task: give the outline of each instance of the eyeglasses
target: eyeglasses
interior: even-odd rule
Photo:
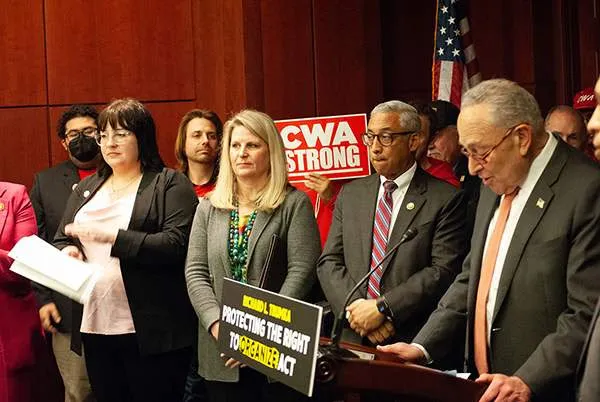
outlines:
[[[84,129],[78,130],[72,129],[74,130],[69,130],[65,135],[66,139],[70,140],[69,141],[73,140],[81,135],[83,135],[89,137],[95,137],[98,133],[98,132],[97,128],[93,127],[85,127]]]
[[[370,133],[364,133],[362,136],[363,143],[368,146],[371,146],[374,142],[376,138],[377,138],[382,146],[390,146],[396,136],[401,136],[413,134],[417,131],[406,131],[404,132],[399,132],[385,133],[377,135]]]
[[[127,130],[115,130],[112,135],[112,139],[113,143],[119,145],[124,143],[127,139],[129,137],[135,133]],[[106,132],[99,132],[95,138],[98,145],[103,146],[107,144],[109,140],[109,134]]]
[[[516,128],[523,123],[520,123],[508,129],[499,141],[485,152],[483,154],[479,155],[475,153],[469,151],[464,147],[461,148],[461,153],[467,157],[472,159],[482,165],[486,164],[488,161],[487,159],[496,148],[501,145],[508,136],[512,134],[515,128]]]

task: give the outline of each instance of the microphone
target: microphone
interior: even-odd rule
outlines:
[[[335,349],[339,349],[338,345],[340,341],[346,311],[345,310],[351,298],[358,289],[364,284],[374,271],[378,269],[389,257],[393,255],[400,245],[414,238],[418,233],[417,228],[409,228],[402,236],[398,243],[392,247],[389,251],[387,251],[379,263],[374,266],[352,289],[347,296],[340,312],[334,323],[331,335],[332,342],[331,343],[331,347]]]

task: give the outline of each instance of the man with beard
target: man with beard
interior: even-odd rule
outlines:
[[[195,109],[185,114],[180,123],[175,144],[175,153],[178,163],[178,170],[186,175],[190,180],[198,197],[205,197],[214,189],[219,169],[219,155],[223,129],[222,121],[214,111]],[[194,342],[194,355],[191,360],[190,369],[186,381],[183,402],[198,402],[207,400],[206,390],[203,378],[198,375],[197,342]]]
[[[95,140],[97,132],[97,121],[98,113],[93,107],[85,105],[73,105],[63,113],[58,122],[57,133],[63,146],[68,153],[69,159],[53,167],[36,174],[30,197],[36,214],[39,236],[47,242],[51,242],[59,225],[69,196],[79,181],[95,173],[98,163],[102,158]],[[45,330],[52,333],[52,346],[65,389],[65,402],[94,401],[90,386],[81,347],[80,334],[69,333],[73,320],[81,320],[82,306],[62,295],[49,289],[34,284],[34,288],[40,308],[39,312],[41,323]]]
[[[178,161],[178,170],[185,174],[191,181],[198,197],[204,197],[214,188],[218,172],[218,159],[223,128],[221,120],[214,111],[194,109],[185,114],[180,123],[175,148],[175,154]]]

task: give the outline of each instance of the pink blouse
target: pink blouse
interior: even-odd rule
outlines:
[[[87,262],[101,266],[102,270],[88,300],[84,305],[81,332],[105,335],[115,335],[135,333],[135,329],[122,277],[119,258],[110,256],[111,244],[82,240],[83,251],[87,258]],[[106,227],[111,230],[117,228],[127,230],[132,214],[136,193],[127,195],[114,201],[110,198],[108,188],[102,188],[76,213],[75,222],[81,224],[92,224]]]

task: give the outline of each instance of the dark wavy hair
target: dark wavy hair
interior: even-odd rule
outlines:
[[[100,114],[98,120],[99,131],[105,131],[109,124],[114,129],[119,126],[124,129],[133,132],[137,139],[139,157],[142,171],[160,171],[166,166],[160,156],[156,139],[156,129],[153,117],[146,107],[140,102],[134,99],[127,98],[112,101]],[[98,169],[98,174],[103,177],[108,177],[113,171],[107,163],[103,161]]]
[[[88,117],[93,119],[96,124],[98,124],[98,118],[99,114],[97,110],[92,106],[83,104],[76,104],[69,107],[61,116],[58,122],[57,127],[57,134],[60,139],[63,140],[66,138],[66,124],[72,119],[79,117]]]
[[[178,127],[178,134],[175,143],[175,155],[178,162],[177,170],[187,175],[189,167],[187,155],[185,153],[185,147],[187,127],[191,120],[198,118],[203,118],[209,120],[215,127],[218,143],[220,147],[223,134],[223,123],[217,114],[213,111],[209,110],[193,109],[184,115]],[[213,172],[209,182],[214,183],[218,175],[220,158],[220,152],[215,161]]]

